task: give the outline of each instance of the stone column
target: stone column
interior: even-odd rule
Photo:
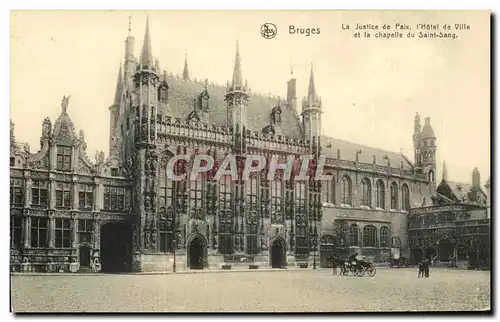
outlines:
[[[55,246],[55,214],[53,210],[49,210],[48,214],[49,218],[48,227],[48,232],[49,240],[48,244],[49,248],[54,248]]]
[[[71,185],[72,193],[71,191],[73,199],[72,204],[72,209],[78,209],[79,207],[79,196],[78,191],[79,193],[78,186],[78,178],[77,176],[73,176],[72,181],[72,187]]]
[[[25,209],[23,214],[23,218],[22,222],[23,226],[22,228],[23,232],[22,231],[24,249],[25,248],[30,248],[31,246],[31,219],[29,211]]]
[[[99,250],[100,248],[100,217],[98,213],[94,213],[93,230],[94,245],[93,246],[94,250]]]
[[[55,175],[52,173],[50,173],[49,176],[49,207],[50,209],[54,209],[56,205],[56,188]]]
[[[71,214],[72,224],[72,232],[71,247],[76,249],[78,245],[78,219],[76,211]]]
[[[24,206],[25,208],[29,208],[31,203],[32,198],[31,193],[32,195],[32,180],[29,173],[25,173],[24,184]]]
[[[389,179],[387,179],[385,186],[385,197],[384,195],[385,201],[385,209],[391,210],[391,180]]]
[[[376,189],[377,179],[374,175],[371,179],[371,208],[374,209],[377,207],[377,200]]]

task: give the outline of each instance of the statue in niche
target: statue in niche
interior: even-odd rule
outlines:
[[[63,96],[61,104],[62,112],[65,113],[67,112],[67,110],[69,103],[69,98],[72,96]]]
[[[261,249],[262,251],[266,251],[267,249],[267,244],[264,236],[263,235],[260,239],[261,245]]]

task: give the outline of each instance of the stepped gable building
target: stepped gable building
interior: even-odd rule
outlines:
[[[490,192],[490,180],[485,184],[486,192],[482,189],[480,182],[480,174],[477,168],[472,169],[472,184],[460,183],[448,181],[446,166],[443,162],[443,176],[436,193],[433,197],[433,205],[410,209],[408,224],[409,245],[411,253],[411,260],[417,262],[424,258],[432,258],[435,262],[450,265],[454,262],[468,267],[490,267],[490,211],[491,207]]]
[[[296,93],[296,78],[288,79],[285,99],[260,96],[252,92],[243,77],[240,53],[237,45],[233,74],[225,87],[191,79],[186,56],[182,78],[161,71],[159,60],[154,59],[148,23],[140,56],[135,58],[135,39],[130,33],[126,39],[125,60],[120,66],[114,99],[110,108],[109,157],[105,159],[103,151],[98,153],[94,163],[87,156],[83,130],[77,136],[70,117],[69,98],[63,98],[61,114],[53,125],[49,119],[43,120],[40,151],[34,154],[14,140],[13,125],[11,129],[11,260],[12,270],[33,271],[170,271],[174,269],[219,268],[223,265],[306,266],[317,262],[326,267],[329,255],[346,256],[355,251],[377,262],[386,261],[395,256],[408,255],[407,218],[410,208],[425,205],[435,193],[436,139],[428,117],[422,128],[418,114],[415,118],[413,139],[415,163],[403,155],[335,139],[321,134],[322,103],[316,89],[312,67],[306,96],[299,104]],[[333,175],[333,181],[267,180],[266,170],[245,181],[223,177],[218,183],[211,179],[215,171],[192,181],[173,182],[166,177],[166,164],[176,154],[208,154],[214,157],[216,170],[227,153],[237,155],[239,166],[247,154],[278,155],[284,159],[290,155],[313,154],[326,156],[325,173]],[[176,163],[176,170],[181,172],[191,165],[181,161]]]

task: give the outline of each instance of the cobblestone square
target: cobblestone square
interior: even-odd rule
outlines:
[[[429,279],[418,279],[416,269],[379,269],[375,277],[332,276],[331,270],[320,270],[251,272],[216,272],[189,274],[165,275],[29,276],[12,276],[12,302],[14,312],[330,312],[375,311],[446,311],[490,310],[490,272],[443,269],[433,269]]]

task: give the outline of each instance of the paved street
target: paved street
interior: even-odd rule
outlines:
[[[417,279],[417,269],[379,269],[375,277],[332,276],[331,270],[320,270],[256,272],[238,272],[156,275],[40,276],[12,276],[12,299],[15,312],[146,312],[156,311],[171,312],[274,312],[391,311],[440,310],[485,310],[490,308],[490,273],[482,271],[450,270],[443,269],[432,269],[430,279]]]

